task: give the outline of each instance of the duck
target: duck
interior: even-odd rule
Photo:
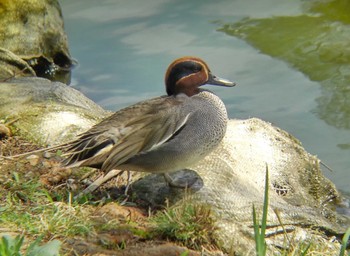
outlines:
[[[116,112],[80,135],[74,140],[64,145],[64,155],[63,165],[67,167],[90,167],[99,168],[103,173],[107,173],[115,169],[125,171],[131,171],[166,174],[183,169],[197,162],[215,149],[223,138],[226,132],[228,117],[226,108],[222,100],[212,92],[201,87],[205,85],[212,85],[230,87],[236,86],[234,82],[213,75],[205,61],[197,57],[186,56],[174,60],[169,66],[165,74],[165,87],[167,95],[161,96],[143,101],[122,109]],[[172,184],[170,177],[165,175],[167,181]]]
[[[72,141],[55,148],[60,148],[63,152],[63,167],[89,167],[98,168],[105,174],[112,173],[109,177],[93,183],[87,191],[92,192],[104,181],[116,175],[117,171],[132,171],[163,174],[170,186],[172,182],[169,173],[183,169],[199,161],[215,149],[222,140],[226,132],[228,117],[226,108],[222,100],[212,92],[201,87],[207,85],[231,87],[236,86],[234,82],[213,75],[205,61],[197,57],[186,56],[174,60],[169,66],[165,74],[165,86],[167,95],[161,96],[143,101],[119,110],[77,137]]]

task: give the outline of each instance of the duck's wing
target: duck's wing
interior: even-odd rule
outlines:
[[[68,166],[92,166],[101,168],[102,171],[108,171],[120,165],[133,156],[152,149],[162,144],[167,141],[179,131],[185,124],[190,114],[184,110],[182,106],[187,96],[181,98],[167,97],[160,97],[133,105],[117,112],[100,123],[96,125],[86,132],[80,135],[78,139],[66,145],[64,150],[66,158],[63,163]]]

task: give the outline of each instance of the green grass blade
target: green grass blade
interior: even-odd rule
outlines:
[[[7,238],[7,236],[3,236],[0,241],[0,255],[9,255],[9,242]]]
[[[311,241],[302,253],[301,251],[301,256],[306,256],[308,251],[309,250],[311,246]]]
[[[340,254],[338,255],[342,256],[345,256],[345,253],[346,247],[350,237],[350,229],[349,227],[343,237],[342,241],[342,245],[341,247]]]
[[[14,238],[10,236],[6,235],[4,235],[1,240],[0,243],[0,255],[3,256],[20,256],[20,249],[23,243],[24,237],[19,235]]]
[[[267,223],[268,203],[268,199],[269,179],[268,168],[266,165],[266,170],[265,189],[264,198],[263,213],[261,222],[261,228],[259,225],[259,221],[258,223],[255,207],[253,204],[253,217],[254,237],[256,245],[256,251],[257,255],[262,256],[266,255],[266,250],[267,248],[265,240],[265,236]]]
[[[263,212],[261,228],[261,243],[263,246],[264,256],[266,253],[266,248],[265,237],[267,221],[268,205],[268,200],[269,182],[269,174],[268,167],[266,164],[266,168],[265,185],[265,192],[264,199]]]
[[[15,252],[18,252],[19,253],[21,248],[23,244],[24,238],[24,236],[19,235],[14,239],[15,245],[14,243],[14,248]]]
[[[253,205],[253,221],[254,233],[254,237],[256,245],[256,252],[258,253],[260,250],[260,239],[259,224],[257,220],[256,212],[254,204]]]

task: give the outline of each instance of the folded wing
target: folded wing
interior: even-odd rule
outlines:
[[[138,103],[117,112],[79,136],[76,140],[66,144],[64,149],[66,158],[63,163],[68,166],[86,166],[97,167],[106,172],[113,169],[122,164],[135,155],[144,153],[161,145],[176,135],[179,130],[185,125],[190,114],[184,110],[182,106],[187,97],[177,99],[173,97],[159,97],[150,101]]]

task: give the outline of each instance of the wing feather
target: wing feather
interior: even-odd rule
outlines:
[[[65,152],[64,156],[68,156],[63,162],[68,166],[85,166],[102,167],[102,171],[108,171],[122,164],[129,159],[134,156],[155,148],[169,140],[178,131],[185,125],[190,115],[181,107],[186,98],[177,99],[173,97],[159,97],[154,99],[136,104],[117,112],[81,135],[74,141],[65,145]]]

